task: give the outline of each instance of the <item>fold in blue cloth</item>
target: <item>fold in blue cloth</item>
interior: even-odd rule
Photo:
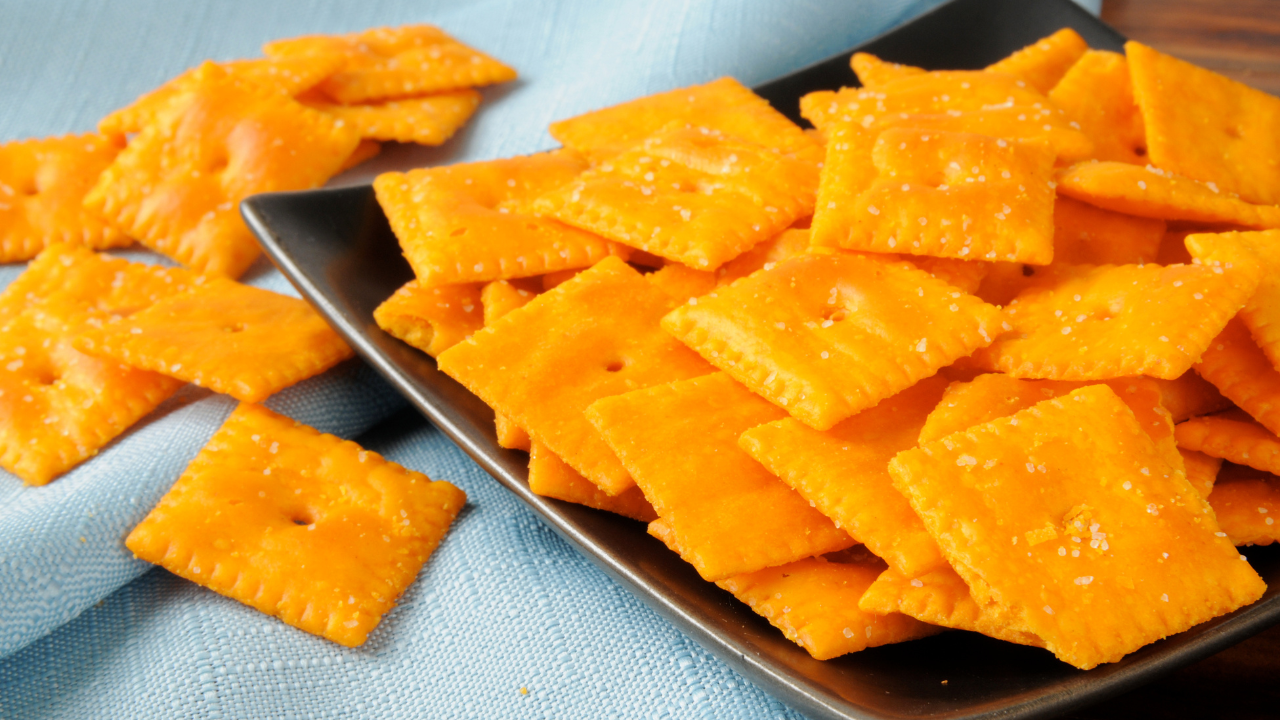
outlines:
[[[45,488],[27,488],[0,470],[0,657],[0,717],[511,717],[797,717],[670,627],[574,552],[444,438],[412,413],[397,415],[364,441],[400,463],[461,485],[470,495],[468,507],[404,600],[361,649],[340,648],[160,571],[149,572],[124,549],[121,540],[169,486],[234,405],[229,399],[188,390],[98,456]],[[266,40],[314,32],[342,32],[414,22],[431,22],[520,70],[520,81],[485,91],[486,101],[470,127],[441,150],[391,153],[338,181],[355,182],[393,163],[482,159],[532,152],[554,146],[545,129],[550,121],[644,94],[731,75],[750,85],[797,69],[867,39],[940,2],[936,0],[663,0],[615,3],[502,0],[341,3],[301,0],[170,3],[162,0],[7,0],[0,13],[0,141],[91,130],[98,118],[204,58],[254,57]],[[272,398],[272,407],[328,432],[351,438],[393,413],[403,402],[370,369],[354,361]],[[255,283],[287,292],[283,279],[263,262],[251,273]],[[0,285],[8,284],[19,268],[0,268]]]

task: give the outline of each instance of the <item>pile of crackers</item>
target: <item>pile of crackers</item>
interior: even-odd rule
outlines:
[[[436,357],[439,366],[495,409],[497,443],[529,452],[532,490],[648,523],[648,532],[820,659],[958,628],[1046,650],[1084,670],[1258,600],[1266,586],[1235,546],[1274,542],[1280,470],[1280,335],[1271,327],[1280,313],[1280,100],[1132,42],[1123,54],[1094,50],[1067,28],[981,71],[926,71],[858,53],[851,61],[863,87],[811,93],[800,104],[814,130],[802,130],[732,78],[658,94],[555,123],[549,130],[564,147],[538,155],[385,174],[373,186],[416,276],[374,314],[383,329]]]
[[[462,490],[391,463],[356,445],[302,426],[257,403],[352,356],[351,349],[306,302],[235,282],[261,252],[237,207],[251,193],[317,188],[335,174],[377,154],[383,141],[441,144],[471,116],[481,100],[477,87],[515,78],[513,69],[430,26],[419,25],[334,36],[310,36],[267,43],[263,59],[203,63],[101,120],[98,133],[0,144],[0,262],[32,261],[0,297],[0,465],[30,485],[43,486],[97,453],[188,383],[236,398],[241,404],[156,508],[125,540],[135,555],[333,641],[358,646],[414,578],[466,500]],[[148,265],[98,253],[136,241],[181,266]]]

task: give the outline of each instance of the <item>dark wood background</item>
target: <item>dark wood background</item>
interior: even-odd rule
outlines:
[[[1104,0],[1102,18],[1128,37],[1270,93],[1280,96],[1280,0]],[[1280,719],[1280,625],[1231,648],[1120,697],[1065,716],[1074,720],[1167,720],[1193,718],[1229,718],[1233,720]]]

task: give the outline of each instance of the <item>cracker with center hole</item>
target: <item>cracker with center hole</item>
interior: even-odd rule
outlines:
[[[258,402],[283,389],[318,374],[354,354],[351,349],[305,301],[215,277],[191,291],[162,300],[120,322],[86,333],[76,340],[77,349],[138,368],[155,371],[249,402]]]
[[[1150,159],[1156,166],[1196,180],[1218,183],[1224,192],[1235,193],[1248,202],[1270,205],[1280,204],[1280,133],[1280,99],[1218,74],[1157,51],[1132,40],[1125,45],[1135,97],[1143,115]]]
[[[1280,520],[1276,520],[1280,512],[1280,479],[1272,475],[1262,477],[1237,479],[1217,483],[1209,497],[1209,502],[1215,512],[1219,525],[1232,543],[1238,546],[1257,545],[1269,545],[1280,539]]]
[[[1242,410],[1236,408],[1219,414],[1193,418],[1176,426],[1176,435],[1178,446],[1187,450],[1199,452],[1237,464],[1243,465],[1274,474],[1280,471],[1280,439]]]
[[[672,126],[647,138],[637,146],[586,171],[575,180],[540,197],[533,205],[535,212],[696,269],[711,271],[790,226],[795,220],[811,214],[819,177],[815,165],[757,144],[703,128]]]
[[[1177,378],[1198,361],[1223,326],[1244,304],[1252,290],[1246,278],[1232,270],[1194,265],[1127,265],[1119,266],[1067,266],[1057,270],[1057,283],[1024,291],[1004,309],[1012,330],[982,352],[992,369],[1022,378],[1085,380],[1144,375],[1167,379]]]
[[[790,120],[772,107],[769,103],[730,76],[707,83],[654,94],[552,123],[549,129],[551,135],[565,146],[587,155],[595,162],[621,154],[674,122],[713,129],[744,140],[816,162],[822,159],[821,147]]]
[[[946,563],[934,542],[904,497],[893,486],[886,465],[899,452],[916,446],[918,432],[948,385],[946,379],[934,375],[825,431],[817,431],[789,417],[751,428],[737,439],[741,448],[866,547],[894,567],[913,575]]]
[[[1188,250],[1193,257],[1207,264],[1252,266],[1259,278],[1256,289],[1240,313],[1240,317],[1273,366],[1280,367],[1280,278],[1276,277],[1280,269],[1280,229],[1256,232],[1234,232],[1210,234],[1195,233],[1187,236],[1184,241]]]
[[[1208,498],[1216,482],[1218,474],[1223,464],[1223,460],[1200,452],[1179,448],[1179,452],[1183,461],[1188,481],[1203,497]]]
[[[425,287],[416,279],[406,284],[374,310],[373,317],[378,326],[386,332],[434,357],[470,336],[484,325],[484,309],[480,285],[473,283]]]
[[[1167,227],[1165,221],[1118,213],[1060,195],[1054,203],[1054,262],[1070,264],[1140,264],[1155,262]]]
[[[260,254],[256,240],[239,215],[239,202],[253,193],[316,188],[338,171],[360,141],[355,129],[246,80],[235,77],[210,62],[197,69],[194,80],[167,107],[161,118],[138,134],[103,173],[85,199],[85,206],[156,250],[202,273],[236,277]]]
[[[639,488],[634,486],[618,495],[609,495],[573,469],[541,443],[533,442],[531,446],[528,479],[530,490],[537,494],[610,512],[646,523],[656,520],[658,516]]]
[[[480,92],[465,89],[421,97],[409,98],[373,104],[348,105],[319,101],[308,101],[303,104],[350,124],[359,132],[362,138],[433,146],[442,144],[454,135],[474,113],[481,100]]]
[[[597,400],[586,411],[586,418],[598,429],[672,532],[682,557],[706,580],[716,581],[852,546],[855,540],[737,446],[738,436],[749,428],[781,418],[784,413],[721,372]]]
[[[1093,157],[1100,160],[1116,161],[1142,165],[1147,162],[1146,142],[1142,116],[1134,98],[1128,63],[1123,55],[1108,51],[1088,50],[1047,94],[1050,100],[1094,142]]]
[[[417,575],[466,501],[465,494],[455,486],[392,463],[356,444],[318,431],[258,406],[241,403],[146,518],[129,534],[125,544],[136,556],[305,631],[349,647],[360,646]]]
[[[298,96],[313,87],[340,67],[345,59],[336,53],[309,57],[282,59],[255,59],[226,62],[217,64],[231,75],[256,83],[265,89],[290,97]],[[191,68],[152,91],[141,96],[131,104],[109,114],[97,123],[99,132],[109,135],[122,135],[140,132],[146,125],[156,120],[171,102],[192,84],[198,81],[199,68]]]
[[[1090,161],[1074,165],[1060,172],[1057,179],[1059,193],[1094,205],[1126,214],[1160,219],[1235,225],[1261,229],[1280,227],[1280,207],[1251,204],[1219,188],[1212,181],[1200,182],[1149,165],[1145,168],[1121,162],[1098,162]]]
[[[1109,387],[1098,385],[1045,401],[1012,416],[996,420],[901,453],[889,465],[895,484],[908,498],[979,604],[994,603],[1007,609],[1020,626],[1040,637],[1058,658],[1084,670],[1117,659],[1139,647],[1235,609],[1260,597],[1266,586],[1225,537],[1218,537],[1213,512],[1182,475],[1172,472],[1132,414]]]
[[[875,252],[895,252],[975,260],[1003,260],[1047,264],[1053,259],[1053,223],[1054,193],[1050,184],[1054,154],[1041,144],[1013,142],[976,134],[897,128],[881,132],[871,154],[878,173],[874,182],[854,200],[853,223],[838,243],[848,249]]]
[[[919,380],[986,345],[999,333],[1000,311],[909,265],[854,255],[807,254],[786,260],[679,308],[663,319],[663,327],[713,364],[809,426],[822,430],[915,384]]]
[[[503,317],[438,357],[438,367],[529,433],[533,439],[544,443],[569,465],[613,496],[634,485],[633,479],[581,412],[597,399],[713,371],[701,358],[662,331],[658,322],[675,302],[618,258],[608,258]]]
[[[29,260],[53,243],[66,243],[100,249],[129,245],[133,241],[119,230],[83,207],[84,197],[94,185],[99,174],[113,162],[120,150],[116,143],[102,135],[86,134],[19,141],[0,144],[0,264]]]
[[[872,556],[852,563],[830,562],[822,558],[808,558],[785,565],[731,577],[717,583],[784,633],[787,638],[802,647],[815,659],[825,660],[869,648],[936,635],[941,629],[897,613],[881,615],[859,609],[858,600],[884,568],[883,562]]]
[[[1195,371],[1219,390],[1223,396],[1243,410],[1273,433],[1280,432],[1280,374],[1255,342],[1241,319],[1237,317],[1228,322],[1224,329],[1210,344],[1195,367]]]
[[[922,74],[926,72],[923,68],[886,61],[872,54],[863,52],[855,52],[850,59],[850,66],[857,76],[861,85],[866,88],[873,88],[901,77]]]
[[[624,251],[602,237],[547,218],[534,217],[522,206],[534,198],[574,179],[587,165],[571,152],[558,151],[521,157],[381,174],[374,182],[375,193],[417,278],[429,286],[532,276],[589,266],[609,255]]]
[[[1042,93],[1048,93],[1088,50],[1088,44],[1075,30],[1065,27],[1013,53],[1009,56],[987,67],[987,71],[1011,75],[1025,81],[1028,85]]]
[[[66,296],[49,299],[16,315],[6,315],[0,339],[0,465],[31,485],[44,485],[92,456],[176,391],[183,384],[167,377],[85,355],[74,349],[72,340],[83,326],[83,309]]]
[[[1045,644],[1036,636],[1011,624],[1008,613],[995,606],[980,606],[972,597],[968,586],[958,573],[944,562],[934,568],[913,574],[905,574],[894,568],[887,569],[867,588],[859,602],[859,607],[866,611],[884,615],[900,613],[932,625],[975,632],[1009,642],[1042,648]]]
[[[475,87],[510,81],[516,78],[516,71],[488,55],[461,43],[434,26],[418,24],[391,28],[378,28],[342,35],[314,35],[274,41],[264,45],[263,51],[270,59],[309,58],[337,53],[344,56],[345,61],[341,68],[318,85],[318,89],[341,104],[353,104]]]

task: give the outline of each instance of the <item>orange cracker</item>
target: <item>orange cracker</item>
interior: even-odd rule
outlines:
[[[536,280],[501,280],[488,283],[481,289],[481,298],[484,308],[484,325],[491,325],[508,312],[525,305],[537,295],[541,285],[535,288]],[[496,439],[500,447],[530,452],[532,440],[527,433],[504,415],[495,414]]]
[[[783,413],[721,372],[597,400],[585,413],[633,476],[646,497],[669,526],[682,557],[706,580],[716,581],[852,546],[856,541],[738,447],[738,435],[753,426],[777,420]]]
[[[253,82],[268,90],[290,97],[298,96],[313,87],[340,67],[344,60],[343,55],[336,53],[303,58],[240,60],[217,64],[231,75]],[[143,95],[130,105],[110,113],[97,124],[99,132],[109,135],[122,135],[140,132],[146,125],[158,119],[172,101],[192,84],[198,81],[199,69],[193,67],[154,90]]]
[[[380,142],[362,138],[360,142],[340,167],[339,172],[345,171],[357,166],[366,161],[378,156],[381,152],[382,146]]]
[[[923,68],[885,61],[874,55],[862,52],[857,52],[850,57],[850,66],[857,75],[860,83],[863,87],[872,88],[901,77],[922,74],[926,72]]]
[[[1091,50],[1080,57],[1048,95],[1050,100],[1094,142],[1094,158],[1142,165],[1148,161],[1142,115],[1134,99],[1128,64],[1123,55],[1109,51]]]
[[[903,260],[958,289],[968,294],[975,293],[990,269],[991,263],[918,255],[920,256],[903,256]]]
[[[587,155],[597,162],[630,149],[673,122],[717,130],[756,144],[817,161],[821,159],[821,147],[802,130],[763,99],[733,78],[725,77],[708,83],[651,95],[553,123],[549,129],[552,136],[564,145]]]
[[[1170,220],[1229,224],[1262,229],[1280,227],[1280,207],[1251,204],[1218,188],[1211,182],[1199,182],[1149,165],[1145,168],[1118,162],[1088,162],[1077,164],[1059,173],[1057,180],[1059,193],[1097,206],[1132,215]]]
[[[1231,401],[1225,398],[1216,388],[1192,370],[1175,379],[1171,380],[1152,379],[1161,389],[1161,404],[1169,412],[1174,423],[1179,423],[1194,416],[1209,414],[1232,407]]]
[[[586,166],[576,155],[566,152],[549,152],[530,156],[382,174],[374,181],[374,189],[407,258],[419,280],[429,286],[531,276],[591,265],[620,249],[603,238],[550,219],[535,217],[518,206],[575,178]]]
[[[594,400],[636,389],[708,373],[712,369],[694,353],[661,331],[659,321],[674,302],[618,258],[609,258],[515,310],[438,356],[438,367],[479,396],[497,412],[503,414],[610,495],[621,494],[635,482],[582,413]]]
[[[364,105],[345,105],[322,102],[307,102],[306,105],[352,125],[366,139],[412,143],[433,146],[443,144],[472,116],[480,103],[481,97],[477,91],[466,89],[451,92]]]
[[[257,242],[239,215],[238,202],[253,193],[305,189],[319,186],[340,168],[359,143],[359,133],[325,115],[231,75],[210,62],[200,67],[189,89],[173,100],[161,119],[138,134],[103,173],[85,199],[85,206],[151,247],[202,273],[236,277],[260,254]]]
[[[645,139],[641,144],[587,171],[576,180],[537,199],[533,210],[624,244],[702,270],[713,270],[760,242],[774,236],[800,218],[812,214],[818,178],[817,167],[806,161],[783,155],[769,148],[701,128],[673,126]]]
[[[916,639],[939,633],[940,629],[897,613],[882,615],[859,610],[857,601],[885,567],[877,558],[870,557],[858,562],[848,563],[830,562],[822,558],[808,558],[785,565],[729,578],[718,583],[784,633],[788,639],[804,648],[814,659],[825,660],[869,648]]]
[[[18,262],[34,257],[48,245],[61,242],[101,249],[126,245],[132,242],[125,234],[83,208],[84,196],[95,183],[98,176],[115,158],[121,149],[111,139],[100,135],[85,134],[14,142],[0,144],[0,263]]]
[[[984,351],[992,369],[1018,377],[1075,380],[1103,379],[1143,374],[1171,380],[1186,372],[1202,355],[1214,336],[1245,303],[1252,290],[1245,278],[1234,271],[1195,265],[1125,265],[1121,266],[1068,266],[1058,270],[1056,284],[1027,290],[1006,307],[1005,316],[1012,329]]]
[[[1004,607],[1020,627],[1039,636],[1058,658],[1083,670],[1116,660],[1142,646],[1259,599],[1266,586],[1225,537],[1219,537],[1213,512],[1182,475],[1172,472],[1132,414],[1109,387],[1093,386],[899,454],[889,465],[897,488],[905,493],[979,604],[991,603]]]
[[[258,402],[282,389],[317,374],[353,355],[353,351],[306,302],[216,277],[186,293],[166,298],[118,323],[79,337],[76,348],[142,369],[155,371],[249,402]]]
[[[980,606],[972,597],[968,586],[958,573],[944,562],[938,566],[915,574],[905,574],[894,568],[885,571],[867,588],[859,602],[860,609],[883,615],[900,613],[932,625],[976,632],[1008,642],[1043,648],[1045,643],[1032,633],[1013,627],[1007,613],[994,606]]]
[[[1193,418],[1178,425],[1176,429],[1176,436],[1179,447],[1274,474],[1280,470],[1280,439],[1239,408],[1218,414]]]
[[[1200,361],[1195,367],[1195,371],[1219,390],[1223,396],[1242,409],[1273,433],[1280,432],[1280,375],[1253,339],[1244,323],[1238,317],[1231,320],[1204,352]]]
[[[1005,260],[1045,264],[1053,259],[1053,189],[1049,186],[1054,156],[1046,147],[971,134],[911,129],[889,129],[880,134],[873,150],[873,161],[879,173],[874,183],[854,201],[853,224],[839,244],[845,248],[876,252],[896,252],[966,259]]]
[[[473,334],[484,325],[484,311],[481,291],[477,283],[424,287],[415,279],[401,287],[393,296],[378,306],[373,313],[375,322],[386,332],[434,357]]]
[[[1280,479],[1272,475],[1261,477],[1235,479],[1218,483],[1209,496],[1209,502],[1215,512],[1219,525],[1232,543],[1238,546],[1253,545],[1268,545],[1280,539],[1280,520],[1276,520],[1280,512]]]
[[[867,548],[894,567],[912,576],[946,563],[936,545],[902,494],[893,488],[886,464],[899,452],[916,446],[919,430],[949,384],[945,379],[934,375],[825,431],[817,431],[789,417],[755,427],[743,432],[738,441],[740,447]]]
[[[717,284],[717,273],[693,269],[679,263],[669,263],[660,269],[645,276],[649,281],[677,301],[683,303],[692,298],[700,297],[714,290]]]
[[[1111,211],[1067,197],[1057,197],[1054,207],[1054,262],[1073,264],[1138,264],[1155,262],[1166,230],[1166,223],[1162,220],[1132,216]]]
[[[149,515],[129,534],[125,545],[138,557],[277,618],[290,625],[349,647],[359,646],[415,578],[465,502],[465,494],[456,487],[392,463],[354,443],[319,432],[258,406],[243,404],[237,408]]]
[[[1217,183],[1224,192],[1235,193],[1248,202],[1272,205],[1280,204],[1280,136],[1275,132],[1280,123],[1280,99],[1208,70],[1187,63],[1132,41],[1125,44],[1137,104],[1141,107],[1151,162],[1159,167],[1196,180]]]
[[[1184,241],[1188,250],[1196,259],[1209,264],[1236,265],[1252,265],[1260,279],[1255,291],[1239,315],[1273,366],[1280,367],[1280,277],[1280,230],[1256,232],[1235,232],[1212,234],[1195,233],[1187,236]]]
[[[999,333],[1000,311],[905,263],[893,263],[862,256],[809,254],[788,259],[677,309],[663,319],[663,327],[721,369],[809,426],[822,430],[906,388],[988,343]]]
[[[1072,28],[1063,28],[1052,34],[987,67],[987,71],[1012,75],[1025,81],[1033,88],[1043,93],[1048,93],[1089,49],[1086,41]]]
[[[1218,474],[1223,464],[1223,460],[1200,452],[1179,448],[1179,453],[1182,458],[1188,481],[1203,497],[1208,498],[1216,482]]]
[[[810,232],[809,228],[797,229],[793,226],[769,240],[760,243],[748,251],[722,266],[716,271],[717,283],[721,285],[727,285],[758,270],[807,251],[810,244]]]
[[[616,496],[609,495],[570,467],[543,444],[535,442],[531,444],[528,480],[530,489],[537,494],[610,512],[647,523],[657,519],[657,515],[639,488],[634,486]]]
[[[345,65],[317,86],[320,90],[340,103],[353,104],[488,85],[516,79],[516,71],[488,55],[460,43],[436,27],[428,25],[406,25],[395,28],[379,28],[338,36],[313,35],[270,42],[263,47],[264,54],[273,59],[309,57],[339,53],[345,56]]]

